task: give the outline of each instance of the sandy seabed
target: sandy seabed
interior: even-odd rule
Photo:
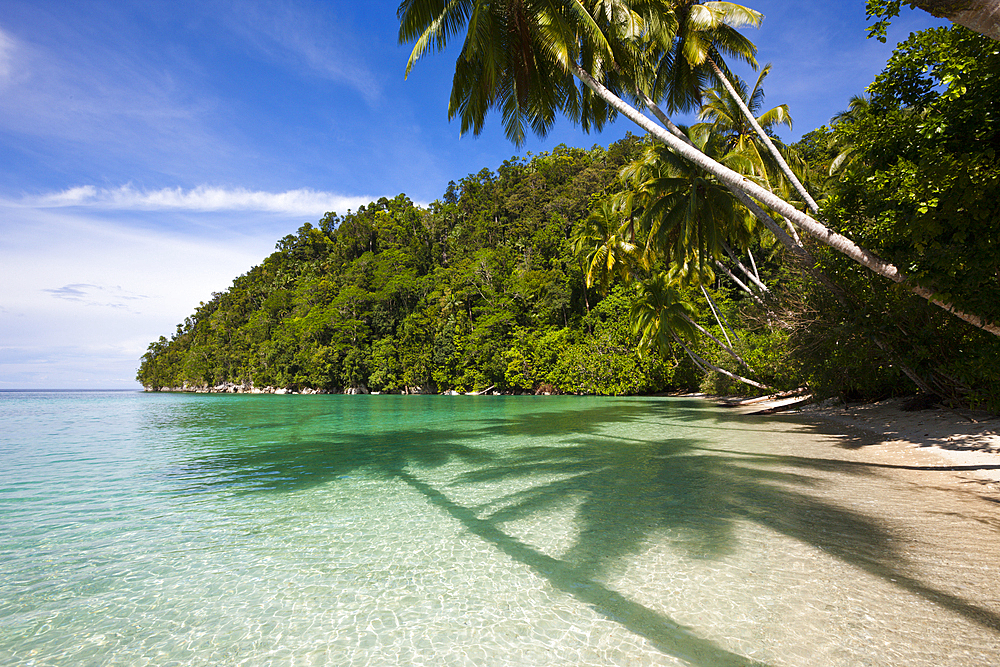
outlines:
[[[629,666],[1000,667],[1000,501],[996,425],[987,415],[959,415],[944,409],[902,412],[899,401],[860,406],[822,405],[766,417],[742,416],[785,401],[748,403],[727,412],[692,401],[601,400],[603,421],[535,414],[538,404],[504,399],[514,413],[494,413],[504,432],[485,430],[474,442],[496,458],[443,457],[439,438],[480,416],[468,403],[444,399],[448,417],[414,424],[431,435],[408,443],[411,459],[393,458],[378,435],[361,438],[352,429],[330,436],[329,421],[293,442],[284,425],[306,421],[308,405],[293,398],[282,422],[262,402],[212,401],[235,410],[222,424],[242,424],[219,454],[176,456],[178,436],[201,437],[201,420],[158,439],[159,448],[108,447],[108,466],[129,456],[161,456],[130,497],[116,495],[127,483],[95,486],[89,502],[114,514],[115,521],[80,523],[61,490],[80,480],[94,452],[82,447],[82,459],[67,458],[64,433],[49,437],[51,455],[33,483],[53,494],[41,513],[25,514],[28,503],[12,503],[27,531],[14,558],[0,559],[0,580],[26,582],[15,622],[0,618],[0,664],[315,664],[350,665]],[[238,458],[249,424],[262,454]],[[126,417],[110,435],[130,442],[134,420]],[[130,463],[108,479],[130,479],[138,465]],[[312,440],[360,447],[301,447]],[[277,479],[293,484],[278,494],[271,489]],[[569,412],[580,402],[556,397]]]

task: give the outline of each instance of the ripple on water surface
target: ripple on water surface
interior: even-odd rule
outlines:
[[[1,453],[10,470],[0,489],[0,662],[5,664],[658,665],[1000,665],[997,526],[972,501],[921,488],[850,460],[821,435],[799,425],[739,419],[700,403],[676,399],[198,396],[116,394],[0,395]]]

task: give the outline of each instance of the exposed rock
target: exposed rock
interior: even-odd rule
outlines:
[[[225,393],[248,394],[279,394],[283,395],[292,394],[315,395],[333,393],[338,393],[319,388],[301,387],[296,385],[281,388],[272,386],[260,387],[255,387],[251,381],[240,384],[232,382],[225,382],[214,386],[202,385],[195,385],[187,383],[179,387],[163,387],[157,388],[147,385],[143,386],[144,392],[190,393]],[[369,394],[368,388],[363,385],[343,391],[348,394]]]

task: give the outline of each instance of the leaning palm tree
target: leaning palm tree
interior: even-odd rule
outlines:
[[[664,273],[657,273],[649,280],[641,282],[642,292],[630,310],[634,332],[640,336],[640,351],[653,350],[662,355],[669,353],[671,341],[676,342],[699,368],[707,372],[714,371],[746,384],[762,389],[771,389],[766,385],[733,373],[707,361],[692,350],[684,341],[684,337],[693,338],[700,332],[711,338],[741,365],[752,372],[749,366],[732,348],[723,343],[693,319],[694,307],[684,299],[680,292]]]
[[[762,112],[764,94],[762,85],[772,66],[768,63],[762,69],[751,90],[738,76],[733,76],[733,86],[738,96],[734,98],[719,85],[708,89],[704,93],[704,102],[699,110],[699,119],[709,121],[714,131],[724,137],[723,141],[728,151],[741,154],[750,164],[750,170],[745,173],[789,202],[795,203],[796,189],[788,180],[774,156],[761,142],[755,130],[741,109],[740,100],[743,108],[749,109],[755,122],[769,134],[778,124],[792,128],[792,119],[787,106],[783,104]],[[786,162],[794,162],[799,170],[804,169],[804,162],[796,154],[774,138],[773,145]],[[786,228],[795,244],[801,245],[793,226],[786,221]],[[772,222],[755,211],[756,217],[766,226],[770,226]],[[757,275],[739,266],[752,281]],[[755,263],[751,254],[750,261]],[[765,292],[766,287],[759,285]]]
[[[727,254],[752,281],[755,277],[737,258],[730,245],[749,251],[749,246],[760,239],[760,232],[748,210],[708,173],[679,158],[662,144],[649,146],[636,160],[621,169],[620,176],[627,188],[616,197],[617,204],[630,216],[638,218],[645,241],[643,254],[645,266],[666,266],[672,282],[688,285],[700,285],[727,343],[731,344],[726,326],[703,286],[715,282],[715,268],[723,273],[763,310],[770,312],[769,306],[722,262],[722,254]],[[747,169],[749,164],[739,152],[731,151],[726,154],[724,143],[708,124],[701,124],[689,129],[679,128],[685,137],[700,150],[737,169]]]
[[[646,148],[639,157],[620,171],[620,178],[626,183],[626,190],[616,198],[618,205],[628,216],[637,216],[645,238],[643,254],[646,265],[661,263],[684,268],[682,272],[690,282],[692,276],[697,276],[696,282],[705,282],[713,267],[719,268],[735,279],[721,261],[724,254],[731,254],[731,245],[743,250],[759,238],[759,231],[748,212],[712,174],[681,158],[661,143]],[[694,147],[733,168],[747,171],[753,166],[740,151],[727,151],[719,135],[708,124],[701,124],[689,129],[679,128]],[[752,294],[748,288],[737,280],[741,288]]]
[[[675,79],[680,71],[688,73],[683,80],[689,83],[689,92],[683,97],[667,98],[671,108],[689,110],[701,103],[700,95],[704,89],[701,81],[714,80],[726,91],[740,113],[754,131],[774,162],[792,185],[814,215],[819,207],[786,162],[768,134],[745,103],[733,82],[736,78],[728,69],[721,56],[726,53],[741,59],[756,67],[753,57],[757,49],[735,29],[744,26],[758,27],[763,17],[760,13],[738,4],[726,2],[683,3],[679,9],[683,17],[674,52],[666,54],[657,68],[658,72],[665,70]]]
[[[714,132],[722,136],[727,149],[740,152],[752,159],[752,175],[769,188],[788,196],[787,188],[779,187],[782,174],[774,157],[760,141],[754,129],[734,99],[720,85],[705,90],[703,103],[699,110],[698,119],[711,123]],[[757,123],[769,134],[780,124],[792,128],[792,119],[787,105],[779,105],[766,111],[762,111],[764,95],[762,84],[770,71],[772,64],[767,64],[761,70],[751,90],[739,77],[734,76],[732,83],[738,97],[750,111]],[[780,154],[784,152],[779,142],[775,142]]]
[[[719,260],[719,246],[753,282],[754,274],[740,263],[728,243],[749,251],[751,243],[764,241],[761,231],[745,208],[736,205],[731,192],[723,188],[706,172],[696,169],[662,145],[654,145],[622,170],[621,176],[629,188],[619,198],[620,206],[627,206],[630,212],[641,211],[640,219],[648,236],[646,246],[647,264],[665,262],[670,264],[669,282],[699,285],[729,345],[725,324],[704,285],[714,281],[711,269],[698,253],[692,252],[692,242],[676,243],[678,229],[710,225],[710,232],[686,233],[688,238],[713,239],[711,265],[725,274],[759,306],[770,314],[771,308]],[[723,122],[697,124],[689,129],[678,129],[691,145],[724,164],[749,175],[766,169],[766,155],[741,142],[737,132],[742,116],[734,113],[723,115],[728,97],[719,96],[716,112],[705,116],[722,117]],[[828,289],[847,312],[854,312],[856,307],[848,295],[816,268],[816,262],[800,242],[785,235],[783,243],[798,256],[800,267]],[[875,331],[867,335],[921,390],[933,393],[925,381],[909,368]],[[728,353],[749,369],[730,347],[702,329],[703,333],[712,339]],[[723,206],[704,204],[715,199]],[[767,292],[766,287],[757,279],[756,284]],[[675,240],[673,244],[663,242],[668,237]]]
[[[415,42],[407,69],[430,50],[443,49],[454,35],[467,30],[456,68],[448,115],[461,117],[462,129],[480,132],[490,109],[500,110],[508,137],[518,144],[524,141],[526,125],[543,137],[560,111],[587,130],[598,129],[617,113],[623,115],[688,160],[713,174],[719,181],[785,217],[811,236],[874,272],[897,283],[964,320],[1000,337],[1000,327],[940,299],[932,289],[913,283],[902,270],[827,227],[762,186],[714,160],[646,116],[623,99],[649,90],[637,57],[648,47],[660,49],[677,36],[677,7],[668,0],[403,0],[399,8],[401,42]]]

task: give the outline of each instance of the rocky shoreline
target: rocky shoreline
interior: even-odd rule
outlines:
[[[168,393],[221,393],[244,394],[274,394],[278,395],[291,394],[300,394],[305,395],[334,393],[339,394],[366,394],[370,393],[365,387],[353,388],[348,388],[342,391],[330,391],[305,387],[277,387],[271,386],[257,387],[252,384],[239,384],[228,382],[214,386],[204,385],[184,385],[180,387],[164,387],[156,388],[149,386],[144,386],[143,391],[153,393],[159,392]]]
[[[249,394],[302,395],[333,394],[358,395],[377,394],[381,392],[372,392],[365,386],[350,387],[339,390],[330,390],[307,387],[277,387],[273,386],[257,387],[252,384],[241,384],[226,382],[215,386],[203,385],[190,385],[186,384],[180,387],[166,387],[156,388],[144,385],[144,391],[149,392],[180,393],[216,393]],[[429,391],[424,391],[419,388],[409,388],[404,392],[390,392],[412,394],[437,393]]]
[[[465,395],[469,396],[488,395],[552,395],[551,387],[544,385],[534,390],[527,390],[507,392],[499,391],[491,386],[481,391],[461,392],[454,389],[439,391],[431,387],[408,387],[402,390],[386,391],[372,391],[363,385],[333,390],[319,389],[307,387],[277,387],[273,386],[257,387],[251,383],[243,384],[228,382],[214,386],[186,384],[180,387],[159,387],[143,386],[144,391],[151,393],[161,392],[166,393],[202,393],[300,395],[318,395],[322,394],[345,395],[376,395],[385,394],[408,395]]]

